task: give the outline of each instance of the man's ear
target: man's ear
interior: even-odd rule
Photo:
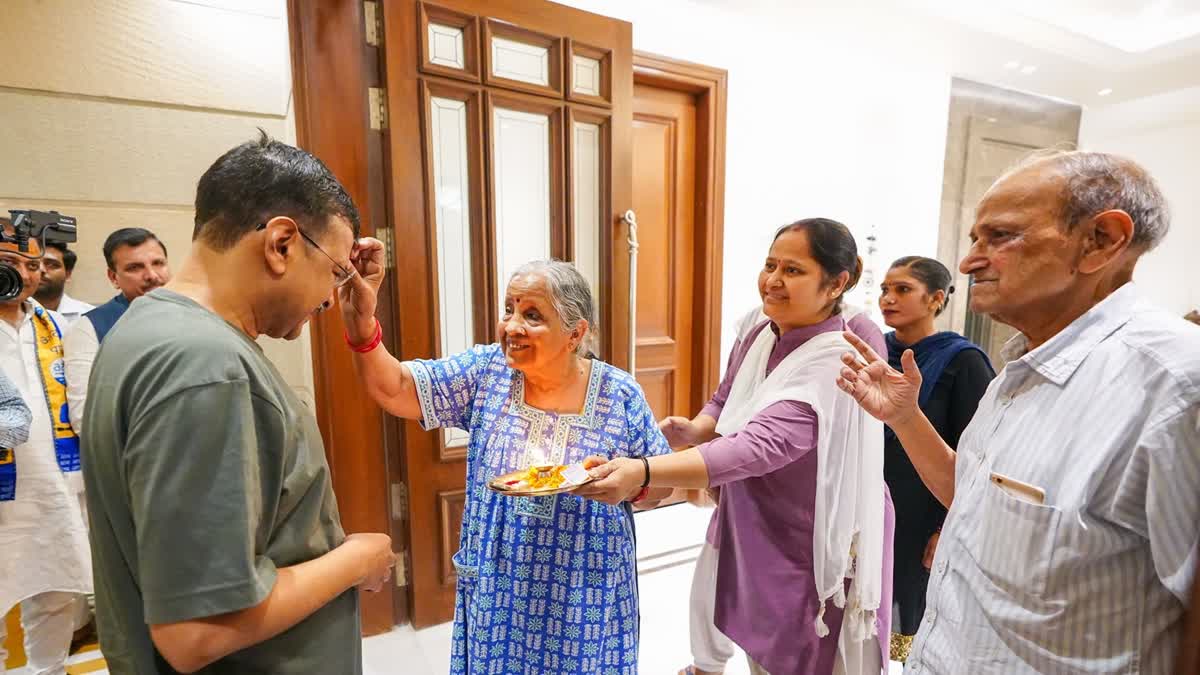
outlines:
[[[1111,210],[1102,212],[1079,225],[1088,229],[1084,234],[1085,245],[1079,264],[1079,272],[1086,274],[1091,274],[1101,270],[1119,258],[1130,247],[1135,230],[1135,226],[1130,216],[1123,210]]]

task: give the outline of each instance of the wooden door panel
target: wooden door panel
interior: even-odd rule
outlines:
[[[612,160],[612,118],[610,112],[571,104],[567,109],[566,130],[567,171],[568,175],[566,245],[567,259],[571,260],[589,282],[594,300],[599,308],[610,304],[611,278],[608,267],[603,263],[612,256],[608,244],[608,223],[612,223],[612,204],[608,175]],[[594,351],[601,359],[610,360],[602,344],[595,344]]]
[[[675,140],[678,134],[673,119],[648,117],[637,111],[634,122],[635,172],[635,205],[639,226],[639,268],[637,296],[637,337],[639,349],[648,338],[674,338],[674,283],[670,268],[674,253],[672,238],[675,204]]]
[[[484,62],[484,82],[490,86],[507,88],[561,100],[564,93],[563,70],[562,66],[564,46],[561,37],[531,30],[506,22],[489,19],[484,22],[483,48]]]
[[[458,548],[466,499],[466,493],[465,489],[441,491],[437,496],[439,519],[439,529],[442,534],[439,550],[441,565],[441,581],[443,586],[453,586],[456,580],[456,573],[453,564],[453,557]]]
[[[675,396],[674,377],[674,368],[643,368],[639,366],[637,380],[642,387],[647,401],[653,411],[672,410]],[[656,418],[660,416],[656,412]]]
[[[490,300],[493,307],[499,307],[509,278],[518,265],[533,259],[565,258],[566,242],[564,203],[564,109],[561,104],[534,97],[504,92],[487,91],[486,98],[488,196],[493,256],[490,267],[494,270],[495,291]]]
[[[420,2],[417,32],[421,57],[420,68],[424,72],[478,83],[481,78],[479,47],[479,19],[473,15],[455,11],[429,3]]]
[[[608,361],[623,367],[628,356],[628,264],[624,229],[612,216],[631,208],[632,28],[628,23],[539,0],[445,0],[434,3],[388,0],[383,6],[390,130],[391,216],[396,228],[400,339],[398,359],[429,358],[455,351],[467,342],[492,343],[501,295],[512,266],[532,257],[587,255],[601,298],[600,324],[603,350]],[[454,432],[423,432],[416,423],[405,423],[403,456],[409,478],[412,622],[420,628],[453,618],[455,579],[452,557],[457,549],[467,499],[465,453]],[[583,59],[578,73],[564,71],[577,54]]]
[[[657,391],[650,403],[657,417],[694,414],[692,407],[693,356],[691,307],[693,302],[696,104],[693,95],[646,86],[635,87],[634,122],[634,200],[639,226],[639,255],[637,301],[637,376],[644,389],[651,386]]]

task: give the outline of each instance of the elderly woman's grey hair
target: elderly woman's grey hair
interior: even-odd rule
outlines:
[[[580,322],[586,320],[589,327],[576,349],[576,353],[581,356],[586,356],[590,353],[596,326],[595,313],[595,305],[590,286],[587,280],[572,263],[555,260],[539,260],[523,264],[514,272],[510,280],[520,276],[538,276],[545,280],[554,307],[567,332],[574,330]]]
[[[1085,219],[1109,210],[1119,210],[1128,213],[1135,227],[1130,247],[1140,252],[1147,252],[1159,244],[1168,233],[1170,222],[1169,207],[1157,183],[1145,168],[1128,158],[1101,152],[1053,149],[1034,152],[1003,175],[996,183],[1012,175],[1038,165],[1049,164],[1063,176],[1065,183],[1062,198],[1062,214],[1064,222],[1072,229]]]

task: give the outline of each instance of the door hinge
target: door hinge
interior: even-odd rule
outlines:
[[[374,0],[365,0],[364,5],[365,39],[368,45],[376,47],[380,46],[382,42],[383,32],[382,20],[379,11],[379,3]]]
[[[408,586],[410,582],[409,573],[409,567],[407,563],[407,552],[403,552],[397,553],[394,573],[395,583],[398,588],[403,588]]]
[[[383,245],[384,249],[385,263],[385,268],[390,270],[395,269],[395,258],[394,235],[392,230],[385,227],[381,228],[376,228],[374,235]],[[405,486],[401,485],[402,489],[406,490]]]
[[[408,509],[408,496],[407,485],[403,483],[391,483],[391,496],[392,518],[394,520],[401,521],[407,519]]]
[[[388,114],[387,105],[387,90],[379,87],[370,87],[368,90],[368,100],[370,127],[373,130],[383,130],[387,129]]]

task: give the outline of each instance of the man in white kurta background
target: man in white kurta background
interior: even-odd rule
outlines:
[[[40,283],[40,260],[19,256],[11,245],[0,245],[0,260],[19,271],[23,284],[22,292],[13,300],[0,304],[0,367],[20,393],[33,416],[28,440],[14,448],[16,471],[14,498],[0,503],[0,617],[20,602],[28,670],[33,675],[63,675],[82,594],[92,592],[91,560],[75,482],[82,482],[78,471],[64,473],[57,461],[53,427],[37,354],[37,341],[32,316],[35,311],[47,312],[31,297]],[[4,673],[6,627],[0,620],[0,673]],[[54,372],[63,372],[60,362]]]
[[[42,280],[33,298],[44,307],[55,312],[64,318],[64,324],[60,326],[64,333],[87,312],[94,309],[93,305],[79,300],[66,293],[65,287],[71,278],[77,261],[77,255],[65,243],[49,242],[46,247],[42,261]]]

